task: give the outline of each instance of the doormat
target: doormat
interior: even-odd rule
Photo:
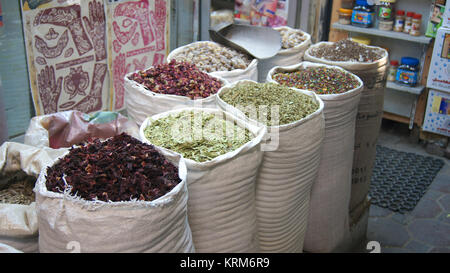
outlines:
[[[369,194],[372,204],[403,214],[407,213],[413,210],[423,195],[425,194],[433,180],[444,164],[444,160],[434,158],[430,156],[424,156],[413,153],[404,152],[377,145],[376,150],[376,157],[370,185]]]

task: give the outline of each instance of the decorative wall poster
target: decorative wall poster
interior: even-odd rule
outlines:
[[[431,89],[430,90],[428,95],[426,112],[424,120],[423,130],[450,137],[450,93],[440,91]]]
[[[24,23],[24,30],[32,95],[37,115],[47,114],[67,110],[77,110],[86,113],[108,109],[109,87],[106,54],[106,32],[103,0],[22,0],[22,15]]]
[[[124,108],[124,77],[127,73],[147,68],[153,65],[159,64],[164,62],[169,49],[168,41],[169,33],[169,10],[170,0],[145,0],[131,1],[127,0],[117,1],[108,0],[106,3],[108,46],[108,60],[110,71],[110,84],[112,96],[111,103],[111,108],[115,110],[120,110]]]

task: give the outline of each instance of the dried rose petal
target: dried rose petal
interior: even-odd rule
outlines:
[[[147,70],[134,73],[128,78],[142,85],[147,89],[155,93],[185,96],[193,99],[202,98],[206,98],[218,92],[222,85],[219,80],[201,71],[193,64],[186,62],[178,62],[173,59],[170,63],[157,65]]]

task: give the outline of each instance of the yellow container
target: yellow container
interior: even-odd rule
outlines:
[[[369,45],[370,45],[371,41],[369,38],[365,37],[352,37],[351,40],[362,44]]]

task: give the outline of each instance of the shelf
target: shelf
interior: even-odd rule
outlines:
[[[388,81],[386,85],[386,88],[392,89],[409,93],[416,95],[420,95],[423,91],[425,87],[426,86],[419,86],[411,87],[394,83],[395,82],[390,82]]]
[[[403,40],[411,42],[419,43],[424,44],[428,44],[431,42],[432,38],[424,36],[414,36],[400,32],[390,31],[381,30],[377,28],[368,28],[358,27],[350,25],[345,25],[337,23],[332,23],[332,27],[336,29],[365,34],[389,38],[392,39]]]

